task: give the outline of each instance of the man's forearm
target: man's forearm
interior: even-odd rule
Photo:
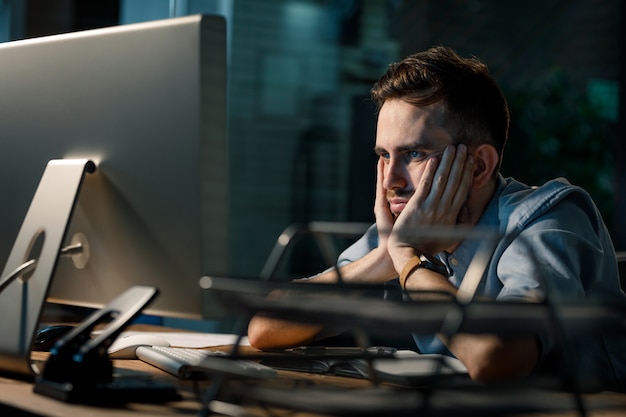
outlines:
[[[397,274],[386,252],[379,248],[375,248],[363,257],[340,268],[341,278],[346,282],[358,284],[381,284],[397,277]],[[338,276],[335,270],[331,270],[307,280],[311,282],[322,283],[338,283]]]
[[[314,340],[323,328],[323,325],[315,325],[288,321],[265,317],[257,314],[250,322],[248,328],[248,338],[252,346],[261,349],[272,349],[293,347],[307,344]],[[388,257],[380,249],[374,249],[362,258],[340,268],[341,277],[346,282],[364,284],[379,284],[387,281],[397,276]],[[314,283],[338,283],[338,276],[335,270],[331,270],[306,280],[299,281],[304,285],[314,285]]]
[[[450,337],[443,335],[438,335],[441,340],[454,355],[465,364],[472,379],[483,381],[491,381],[506,378],[520,377],[530,374],[538,360],[539,354],[539,348],[534,338],[515,338],[505,339],[495,335],[471,334],[460,333]],[[439,292],[449,293],[452,297],[456,296],[457,290],[446,278],[435,272],[425,269],[418,269],[406,280],[406,289],[410,291],[410,296],[418,302],[428,297],[419,291],[428,293]]]

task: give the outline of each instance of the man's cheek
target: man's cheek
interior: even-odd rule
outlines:
[[[417,189],[419,184],[422,182],[424,175],[426,175],[425,164],[423,164],[420,168],[415,174],[411,176],[413,182],[412,187],[413,189]]]

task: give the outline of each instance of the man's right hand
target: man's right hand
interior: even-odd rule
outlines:
[[[384,173],[384,162],[380,157],[377,164],[377,171],[376,194],[375,198],[374,211],[379,240],[377,249],[381,252],[382,268],[388,269],[387,273],[381,274],[381,276],[386,278],[397,275],[391,258],[388,252],[388,238],[394,224],[394,216],[390,210],[387,198],[387,190],[383,187]]]
[[[416,254],[425,253],[432,255],[456,246],[460,241],[442,240],[431,236],[423,237],[413,236],[410,232],[431,227],[453,227],[457,224],[468,198],[472,184],[474,166],[472,157],[468,151],[466,145],[461,144],[457,147],[447,146],[440,159],[432,158],[426,161],[424,171],[414,193],[409,200],[404,209],[396,219],[393,232],[388,243],[390,252],[397,268],[402,268],[407,259]]]

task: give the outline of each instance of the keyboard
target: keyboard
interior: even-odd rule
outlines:
[[[265,379],[274,377],[278,371],[270,367],[251,360],[239,359],[233,359],[227,354],[221,351],[175,347],[149,346],[139,346],[136,350],[136,357],[142,361],[182,379],[205,379],[217,374],[247,378],[261,378]]]

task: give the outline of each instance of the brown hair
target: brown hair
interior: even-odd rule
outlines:
[[[462,58],[451,49],[446,47],[435,47],[412,55],[399,62],[389,65],[387,72],[379,79],[372,89],[371,96],[379,110],[387,99],[399,99],[418,107],[426,106],[438,102],[443,102],[445,111],[444,119],[455,143],[463,143],[469,145],[488,143],[495,147],[502,161],[502,153],[508,136],[509,114],[507,102],[496,82],[488,71],[487,66],[476,58]]]

